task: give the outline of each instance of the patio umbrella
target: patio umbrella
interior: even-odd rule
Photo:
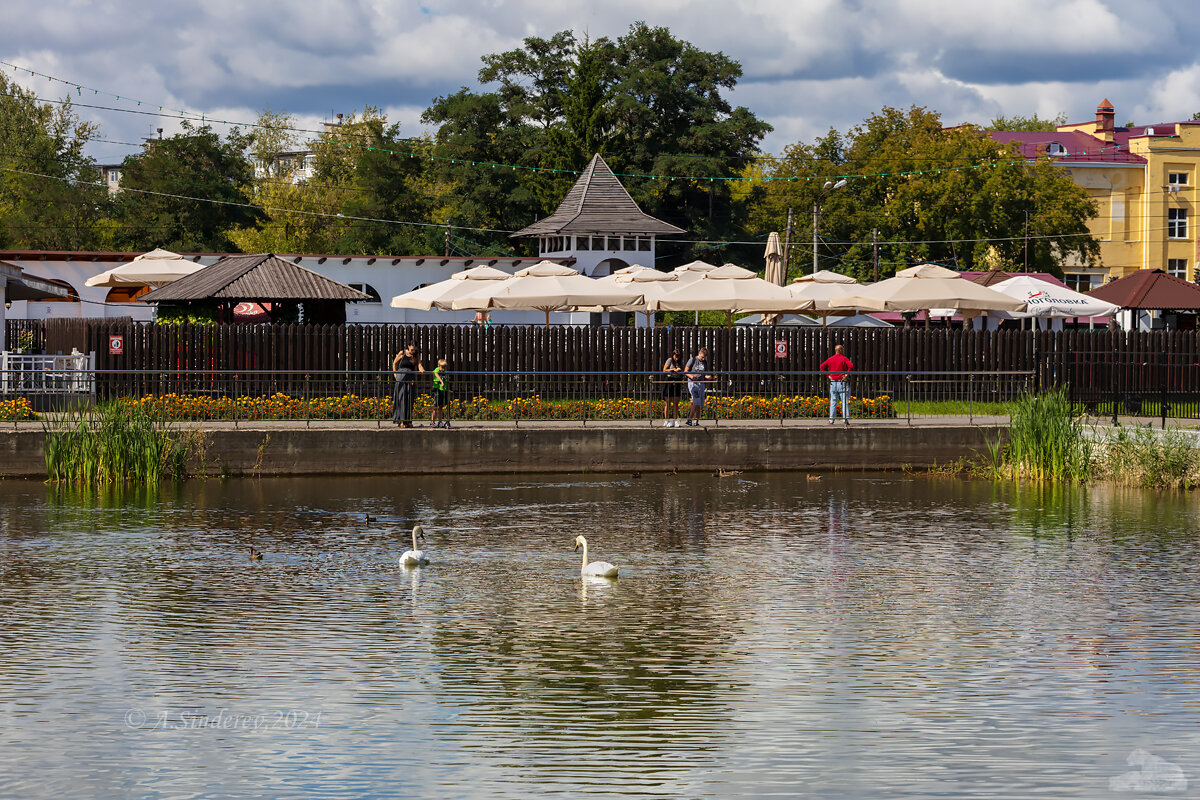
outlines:
[[[635,288],[644,295],[640,302],[619,306],[591,306],[577,307],[572,310],[584,312],[597,312],[607,310],[640,312],[646,314],[648,326],[652,326],[653,312],[647,309],[646,302],[652,297],[658,297],[680,285],[679,275],[672,272],[663,272],[639,265],[631,265],[602,278],[596,279],[596,283],[609,284],[624,289]]]
[[[766,267],[764,277],[767,281],[776,285],[783,286],[785,282],[785,277],[783,269],[783,252],[779,234],[775,232],[771,232],[768,237],[764,255],[766,263]]]
[[[204,267],[180,255],[163,249],[156,249],[138,256],[129,262],[91,277],[85,281],[85,286],[102,287],[145,286],[163,286],[199,270]]]
[[[727,263],[727,265],[705,272],[698,278],[647,302],[648,310],[722,310],[727,312],[731,324],[733,313],[760,312],[793,312],[811,308],[814,302],[793,297],[788,290],[760,278],[753,272]]]
[[[950,309],[967,318],[989,311],[1025,311],[1025,302],[964,279],[957,272],[932,264],[925,264],[899,271],[895,277],[863,287],[849,295],[828,300],[828,309],[910,312],[931,309]]]
[[[1111,316],[1121,309],[1115,304],[1028,276],[1018,276],[991,285],[991,289],[1027,302],[1027,309],[1023,312],[1004,312],[1009,316],[1016,318],[1040,317],[1055,317],[1059,318]]]
[[[435,308],[442,310],[451,310],[451,301],[480,289],[482,281],[503,281],[513,277],[507,273],[489,266],[479,266],[452,274],[449,279],[425,286],[392,298],[390,305],[396,308],[406,308],[426,311]]]
[[[767,324],[783,326],[819,327],[819,323],[807,316],[796,314],[754,314],[742,318],[736,321],[735,325],[754,325]],[[774,318],[776,321],[765,321]]]
[[[455,309],[509,309],[542,310],[549,326],[549,313],[584,306],[615,307],[640,303],[643,295],[634,283],[626,286],[607,285],[581,274],[576,270],[546,260],[518,272],[510,280],[487,286],[453,300],[450,306]]]
[[[857,281],[849,276],[826,270],[822,270],[796,279],[786,287],[794,297],[812,300],[814,304],[811,313],[822,318],[822,325],[830,314],[844,314],[853,313],[846,310],[829,308],[829,300],[856,293],[860,287]]]

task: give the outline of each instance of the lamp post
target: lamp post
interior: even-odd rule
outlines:
[[[812,273],[818,272],[818,228],[820,204],[821,200],[829,193],[843,187],[847,184],[847,179],[841,179],[835,183],[831,181],[826,181],[822,189],[814,200],[813,207],[812,246]]]

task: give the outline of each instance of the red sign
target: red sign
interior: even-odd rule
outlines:
[[[775,343],[775,358],[787,358],[787,344],[786,340],[777,340]]]
[[[123,352],[123,335],[111,335],[108,337],[109,343],[109,355],[121,355]]]

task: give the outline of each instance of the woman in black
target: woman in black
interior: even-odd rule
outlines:
[[[412,411],[415,392],[415,373],[425,371],[417,356],[417,346],[410,343],[393,358],[392,368],[396,381],[393,394],[393,412],[392,419],[395,424],[405,428],[412,428]]]
[[[663,365],[663,388],[662,392],[664,421],[664,427],[679,427],[678,412],[678,405],[684,390],[683,366],[680,360],[681,356],[680,350],[675,348]]]

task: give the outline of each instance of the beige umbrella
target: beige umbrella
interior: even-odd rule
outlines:
[[[605,310],[642,312],[647,315],[647,325],[653,326],[653,312],[647,309],[646,304],[651,298],[658,297],[680,285],[680,276],[672,272],[663,272],[639,265],[632,265],[602,278],[597,279],[597,283],[613,284],[622,288],[629,288],[631,284],[644,295],[641,302],[622,306],[603,307],[599,306],[579,307],[573,310],[596,312]]]
[[[732,323],[732,313],[773,312],[794,312],[811,308],[814,302],[793,297],[788,290],[757,277],[755,272],[728,264],[719,268],[704,272],[701,277],[659,297],[650,299],[647,303],[648,310],[726,310]]]
[[[85,281],[85,286],[102,287],[147,286],[163,286],[199,270],[204,267],[183,256],[163,249],[156,249],[136,257],[129,262],[91,277]]]
[[[786,282],[783,267],[783,252],[779,234],[775,232],[771,232],[768,237],[765,252],[766,268],[764,278],[769,282],[781,286]]]
[[[489,266],[477,266],[464,271],[454,273],[449,279],[426,286],[392,298],[390,305],[397,308],[407,308],[427,311],[433,308],[450,311],[452,300],[479,290],[482,281],[502,281],[510,279],[512,275]]]
[[[823,325],[830,314],[853,314],[850,310],[835,310],[829,308],[829,301],[835,298],[839,298],[854,294],[861,288],[857,281],[851,277],[830,271],[823,270],[799,277],[786,287],[794,297],[813,300],[814,304],[810,313],[821,317]]]
[[[549,313],[581,306],[615,307],[640,303],[643,295],[634,283],[623,286],[602,283],[581,274],[576,270],[546,260],[531,267],[518,271],[512,279],[484,287],[452,301],[451,307],[455,309],[511,309],[542,310],[546,315],[546,324],[549,325]]]
[[[827,306],[831,310],[841,309],[850,310],[909,312],[932,309],[950,309],[967,318],[992,310],[1011,311],[1025,311],[1026,303],[965,279],[957,272],[932,264],[925,264],[899,271],[894,277],[862,288],[849,295],[830,299]]]

